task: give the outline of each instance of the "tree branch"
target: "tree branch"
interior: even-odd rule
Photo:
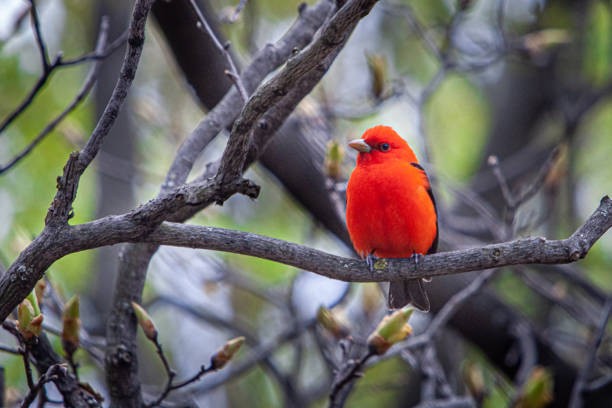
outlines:
[[[360,260],[341,257],[297,244],[255,234],[218,228],[170,223],[163,223],[153,232],[142,220],[150,220],[151,213],[158,214],[159,208],[154,207],[153,211],[146,205],[130,213],[119,216],[109,216],[92,222],[63,229],[51,239],[43,233],[26,249],[9,269],[0,282],[0,297],[7,300],[0,305],[0,319],[4,319],[23,297],[15,296],[17,285],[22,287],[20,293],[30,293],[27,289],[23,291],[23,285],[38,280],[38,275],[30,276],[23,262],[24,257],[35,270],[44,270],[58,259],[70,253],[125,242],[140,242],[224,251],[263,258],[289,265],[335,279],[352,282],[379,282],[439,276],[520,264],[557,264],[574,262],[585,257],[592,246],[612,225],[612,199],[606,196],[601,201],[600,205],[584,224],[566,240],[548,240],[544,238],[527,238],[475,248],[446,252],[424,256],[416,268],[412,259],[381,259],[376,262],[372,271]]]
[[[294,50],[307,46],[331,9],[330,1],[323,0],[313,6],[302,9],[298,18],[291,28],[274,44],[269,44],[256,54],[249,66],[243,70],[242,78],[246,89],[250,92],[269,74],[289,57]],[[231,89],[217,105],[197,126],[181,145],[171,166],[161,190],[168,191],[185,182],[194,162],[206,145],[223,129],[230,126],[240,112],[241,105],[240,96],[235,89]]]
[[[202,13],[195,0],[189,0],[198,17],[198,22],[205,30],[216,47],[223,55],[226,60],[228,67],[225,72],[235,84],[239,92],[244,104],[248,99],[248,93],[241,79],[238,71],[232,57],[228,51],[230,42],[228,42],[223,46],[220,41]]]
[[[601,345],[606,332],[606,328],[612,312],[612,298],[608,298],[602,310],[599,325],[588,348],[588,355],[586,361],[580,371],[572,390],[571,399],[568,406],[572,408],[581,408],[584,403],[582,395],[589,376],[595,364],[597,356],[597,352]]]
[[[169,245],[218,250],[263,258],[289,265],[335,279],[351,282],[380,282],[439,276],[520,264],[557,264],[574,262],[585,257],[591,247],[612,225],[612,200],[607,196],[602,199],[600,206],[578,230],[567,239],[559,240],[548,240],[544,238],[527,238],[475,248],[440,253],[424,256],[416,268],[412,259],[380,259],[374,265],[374,270],[370,271],[367,265],[360,260],[341,257],[293,243],[249,233],[210,227],[164,223],[155,231],[145,238],[145,241],[162,245]]]
[[[133,300],[139,303],[149,261],[157,249],[156,244],[128,246],[123,253],[112,311],[108,321],[107,339],[108,343],[107,362],[107,376],[110,386],[113,403],[123,405],[138,404],[141,399],[136,352],[134,319],[129,310],[125,313],[125,305]],[[234,121],[241,108],[240,97],[235,90],[231,90],[215,108],[206,117],[185,141],[179,150],[169,171],[159,197],[163,202],[165,195],[181,206],[182,211],[177,212],[178,207],[165,212],[165,218],[180,222],[189,218],[199,210],[216,201],[222,202],[233,193],[240,192],[256,196],[259,189],[251,183],[240,180],[235,183],[220,184],[215,179],[198,182],[204,195],[187,205],[182,199],[177,200],[172,198],[186,197],[182,192],[175,196],[176,188],[185,182],[195,159],[212,138]],[[248,88],[254,88],[268,73],[286,60],[295,50],[305,46],[309,43],[329,12],[331,6],[328,1],[323,0],[311,8],[301,8],[300,16],[296,22],[276,44],[267,46],[254,59],[250,66],[244,70],[242,79]],[[122,356],[129,356],[128,362]]]
[[[45,221],[46,227],[62,227],[72,216],[72,204],[75,199],[80,178],[97,154],[105,138],[114,124],[134,79],[144,44],[144,31],[148,13],[154,0],[140,0],[135,3],[130,24],[128,38],[128,45],[117,82],[110,98],[88,141],[80,151],[72,153],[64,169],[64,173],[58,180],[58,190],[46,217]]]
[[[32,23],[37,45],[38,47],[44,72],[47,73],[51,68],[51,63],[48,54],[46,45],[42,36],[40,26],[40,22],[36,5],[34,0],[29,0],[30,4],[30,10]]]
[[[67,228],[67,221],[72,217],[72,204],[75,198],[79,180],[82,174],[98,152],[104,138],[108,133],[114,122],[134,78],[144,42],[144,28],[147,14],[154,0],[141,0],[136,2],[128,38],[128,49],[125,56],[119,79],[107,106],[90,138],[81,151],[71,154],[65,167],[63,176],[58,179],[58,190],[48,212],[45,222],[45,229],[29,247],[17,258],[23,261],[15,264],[16,268],[5,273],[0,280],[0,291],[3,302],[0,306],[0,320],[4,320],[10,311],[31,291],[35,284],[42,276],[46,269],[45,262],[39,263],[34,259],[39,256],[34,252],[52,245],[60,229]]]
[[[250,140],[250,133],[264,114],[287,94],[294,84],[315,69],[330,55],[344,44],[361,18],[367,15],[377,0],[355,0],[346,2],[322,28],[320,34],[312,44],[306,49],[290,59],[282,70],[271,80],[260,87],[251,97],[243,109],[240,116],[234,124],[219,170],[215,178],[225,182],[234,180],[242,174],[249,148]]]
[[[68,370],[63,369],[59,372],[55,371],[56,375],[40,383],[41,385],[49,380],[53,382],[64,400],[64,404],[69,407],[86,408],[101,407],[101,403],[96,398],[90,391],[81,386],[76,377]],[[23,345],[29,354],[33,359],[37,369],[41,374],[48,373],[51,368],[55,366],[61,366],[64,362],[60,356],[55,352],[45,332],[38,337],[23,341]],[[15,322],[8,320],[3,323],[3,327],[15,335],[17,331]],[[36,388],[37,384],[31,384],[30,389]]]
[[[53,131],[58,124],[76,108],[80,105],[80,104],[87,96],[95,84],[102,59],[96,59],[93,65],[89,71],[83,84],[80,90],[69,105],[55,118],[49,123],[45,127],[25,148],[4,165],[0,165],[0,175],[13,167],[25,157],[48,135]],[[103,18],[102,20],[96,48],[94,55],[101,55],[105,53],[107,39],[108,25],[108,18]]]
[[[368,360],[376,354],[373,351],[369,350],[357,359],[348,359],[340,368],[334,377],[331,391],[329,397],[329,408],[339,408],[343,407],[355,382],[361,375],[361,371],[365,366]],[[348,388],[348,389],[343,392],[343,388]]]
[[[118,47],[124,43],[127,37],[127,33],[125,33],[115,40],[102,52],[95,51],[70,60],[64,60],[61,54],[58,54],[51,63],[44,62],[46,59],[41,50],[41,57],[43,60],[42,74],[27,95],[21,102],[0,124],[0,136],[31,104],[55,71],[60,68],[77,65],[91,60],[96,61],[103,59],[115,51]],[[39,50],[46,49],[42,38],[35,34],[35,36]],[[30,11],[32,15],[37,15],[35,4],[33,1]],[[102,35],[100,31],[99,40]]]

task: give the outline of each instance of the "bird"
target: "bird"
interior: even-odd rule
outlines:
[[[422,255],[436,252],[438,243],[438,217],[436,203],[427,174],[408,143],[391,127],[381,125],[367,129],[359,139],[351,140],[347,145],[358,151],[356,165],[349,178],[346,190],[346,215],[347,227],[354,249],[361,258],[365,259],[371,269],[376,258],[413,258],[416,264]],[[430,303],[421,278],[390,282],[388,304],[391,309],[401,308],[409,303],[423,311],[429,311]]]

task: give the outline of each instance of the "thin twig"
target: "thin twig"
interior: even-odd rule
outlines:
[[[230,17],[229,16],[228,20],[230,23],[234,23],[238,19],[239,15],[246,5],[247,4],[247,0],[240,0],[234,11]]]
[[[92,360],[99,364],[103,363],[104,360],[103,351],[105,348],[105,342],[101,340],[101,339],[97,341],[92,339],[89,333],[85,329],[81,328],[79,335],[80,347],[83,350],[92,358]],[[56,336],[61,336],[62,330],[47,323],[43,323],[43,328],[46,333]]]
[[[159,406],[168,395],[173,391],[187,386],[199,380],[203,376],[211,372],[216,371],[212,365],[208,367],[201,366],[199,371],[191,377],[185,380],[175,384],[168,383],[165,388],[161,395],[154,401],[146,405],[146,407],[152,407]]]
[[[34,382],[33,381],[33,376],[31,366],[30,364],[29,353],[26,346],[23,350],[22,353],[21,353],[25,371],[27,383],[30,390],[32,390],[35,386]]]
[[[165,388],[157,399],[149,404],[147,404],[147,407],[159,406],[172,390],[172,383],[176,375],[176,371],[171,368],[163,350],[162,346],[159,342],[157,338],[154,339],[154,344],[156,348],[156,351],[164,367],[167,377]]]
[[[580,297],[571,295],[565,296],[554,289],[552,282],[536,273],[530,271],[523,267],[518,266],[513,268],[518,272],[518,275],[526,285],[552,304],[562,309],[571,316],[579,323],[591,327],[595,327],[598,323],[595,309],[592,305],[581,301]]]
[[[429,342],[420,353],[420,368],[423,377],[421,381],[421,402],[436,400],[436,397],[451,398],[455,396],[449,383],[446,375],[437,355],[433,342]],[[407,349],[401,352],[402,357],[407,356]]]
[[[39,51],[43,68],[43,72],[46,73],[51,69],[51,63],[50,63],[46,45],[42,36],[40,26],[40,22],[36,5],[34,0],[30,0],[30,11],[32,23],[34,30],[35,37],[37,46]]]
[[[402,4],[396,4],[385,2],[383,10],[388,10],[392,13],[400,12],[401,15],[404,16],[407,22],[415,34],[417,36],[421,39],[425,47],[433,57],[440,61],[443,59],[443,54],[440,48],[436,43],[434,39],[430,34],[427,28],[424,27],[421,23],[413,9],[408,3]]]
[[[507,49],[507,41],[505,32],[504,27],[505,16],[506,0],[497,0],[496,19],[496,30],[501,40],[501,49]]]
[[[230,46],[229,42],[224,45],[223,46],[213,30],[204,17],[195,0],[190,0],[193,9],[197,14],[199,22],[204,28],[218,50],[222,53],[226,60],[229,67],[225,72],[235,85],[237,88],[242,98],[244,104],[250,98],[241,79],[238,71],[231,55],[228,50]]]
[[[601,377],[594,380],[584,386],[584,391],[589,392],[594,392],[605,387],[609,386],[612,382],[612,374],[602,375]]]
[[[32,389],[35,385],[33,380],[33,376],[31,367],[30,362],[30,354],[24,338],[18,328],[18,323],[15,321],[7,320],[2,322],[2,328],[4,329],[16,338],[20,346],[15,354],[20,355],[22,358],[26,379],[29,389]]]
[[[16,355],[20,355],[23,353],[19,349],[1,344],[0,345],[0,352],[3,352]]]
[[[300,322],[297,326],[286,328],[271,341],[265,343],[261,343],[251,349],[249,354],[236,363],[231,369],[227,370],[212,378],[196,390],[199,395],[210,391],[241,375],[271,356],[281,348],[284,344],[288,343],[301,336],[308,331],[314,328],[317,323],[317,318],[311,318],[304,322]],[[344,291],[328,305],[328,308],[332,308],[340,304],[345,301],[349,293],[349,286],[347,285]]]
[[[498,158],[495,156],[488,157],[488,164],[492,169],[493,173],[497,180],[503,195],[507,209],[513,213],[520,206],[535,195],[543,185],[548,175],[560,156],[560,150],[557,146],[552,151],[544,163],[540,168],[535,178],[525,189],[518,193],[514,193],[511,189],[506,178],[501,170]]]
[[[81,64],[81,63],[91,61],[96,61],[107,58],[127,42],[129,32],[126,30],[101,51],[96,51],[84,54],[82,56],[67,60],[62,58],[60,66],[65,67]],[[103,20],[107,19],[107,17],[103,15]]]
[[[495,177],[496,178],[502,193],[503,197],[508,208],[515,208],[515,198],[509,186],[508,182],[506,178],[501,170],[499,163],[499,159],[494,155],[490,155],[487,160],[487,164],[490,166]]]
[[[77,65],[87,61],[103,59],[115,51],[121,45],[126,42],[126,33],[124,33],[109,45],[109,46],[104,52],[100,53],[92,52],[71,60],[63,60],[62,55],[58,54],[53,61],[49,62],[47,67],[43,66],[43,72],[29,92],[14,110],[10,112],[7,116],[0,124],[0,136],[31,104],[55,71],[59,68]],[[100,32],[99,39],[101,34]]]
[[[65,373],[65,367],[61,364],[55,364],[50,366],[48,370],[42,375],[40,377],[36,384],[31,387],[29,392],[22,402],[21,406],[19,407],[23,408],[29,407],[43,387],[47,383],[55,380]]]
[[[517,208],[530,199],[537,193],[545,182],[552,168],[559,161],[561,150],[559,146],[556,146],[551,152],[544,163],[540,168],[537,174],[530,184],[521,191],[517,192],[514,203],[514,208]]]
[[[538,359],[537,347],[533,333],[530,327],[524,322],[519,321],[510,328],[511,333],[517,338],[520,349],[521,362],[515,378],[515,392],[510,406],[516,406],[519,397],[524,394],[524,389],[535,366],[536,366]]]
[[[58,124],[84,101],[96,82],[101,60],[96,60],[87,75],[84,83],[80,90],[72,101],[59,115],[46,125],[44,129],[20,152],[12,158],[9,162],[4,165],[0,165],[0,175],[13,167],[29,154],[41,141],[53,131]],[[108,27],[108,20],[105,16],[102,20],[97,44],[95,54],[101,54],[106,46]]]
[[[178,389],[186,386],[197,381],[204,375],[215,370],[212,365],[208,367],[202,366],[201,367],[198,373],[197,373],[191,377],[181,382],[174,384],[171,389],[172,390]]]
[[[343,366],[342,366],[334,379],[329,397],[329,408],[339,408],[343,406],[345,401],[341,392],[344,388],[348,386],[360,376],[360,370],[364,367],[368,360],[376,354],[371,350],[369,350],[361,356],[358,360],[348,359]]]
[[[602,342],[605,335],[608,322],[612,313],[612,297],[609,297],[606,302],[601,312],[600,323],[597,330],[594,334],[593,339],[588,348],[588,356],[586,361],[580,370],[574,384],[572,391],[570,402],[568,407],[573,408],[579,408],[583,406],[583,401],[582,394],[587,383],[588,377],[591,373],[596,360],[597,352]]]
[[[28,94],[23,100],[0,124],[0,136],[8,126],[18,117],[23,113],[28,106],[30,106],[33,101],[43,87],[46,83],[50,76],[53,70],[51,70],[42,74],[37,81]]]
[[[404,347],[419,347],[428,344],[439,333],[439,329],[446,324],[466,301],[483,288],[486,283],[490,280],[495,270],[487,270],[476,278],[466,287],[452,296],[445,304],[422,334],[409,338]]]

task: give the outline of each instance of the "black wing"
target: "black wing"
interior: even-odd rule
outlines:
[[[434,240],[431,246],[427,252],[427,254],[436,253],[439,239],[438,219],[438,215],[436,202],[432,191],[430,182],[424,169],[420,164],[415,162],[409,163],[414,167],[418,169],[423,172],[423,174],[428,181],[428,185],[427,192],[433,204],[436,215],[436,235]]]

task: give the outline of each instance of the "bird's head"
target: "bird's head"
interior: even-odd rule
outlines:
[[[404,160],[410,162],[418,162],[417,158],[407,142],[398,135],[391,127],[385,126],[377,126],[366,130],[360,139],[351,140],[348,145],[359,152],[357,160],[357,165],[379,163],[395,159]]]

